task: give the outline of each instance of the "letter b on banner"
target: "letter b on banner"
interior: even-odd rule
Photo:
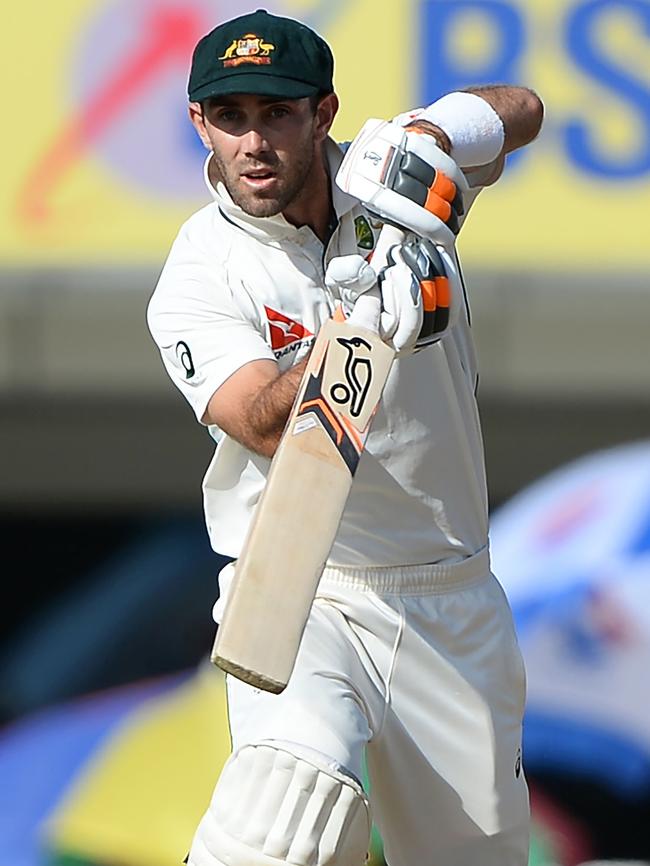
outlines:
[[[525,26],[520,14],[513,6],[502,0],[425,0],[420,5],[421,21],[419,30],[421,34],[419,79],[421,104],[430,103],[445,93],[472,85],[491,84],[497,82],[518,83],[521,79],[519,64],[525,49]],[[484,39],[479,52],[464,52],[454,36],[471,23],[476,23]]]

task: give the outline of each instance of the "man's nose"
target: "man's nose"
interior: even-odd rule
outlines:
[[[257,127],[251,127],[245,134],[243,143],[245,152],[252,154],[257,154],[269,150],[269,144],[261,129]]]

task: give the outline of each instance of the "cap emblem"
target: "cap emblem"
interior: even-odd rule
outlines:
[[[270,53],[275,50],[275,46],[271,43],[263,41],[263,38],[251,33],[245,35],[239,39],[234,39],[222,56],[217,59],[224,61],[224,67],[237,66],[244,63],[261,64],[268,64],[272,63]]]

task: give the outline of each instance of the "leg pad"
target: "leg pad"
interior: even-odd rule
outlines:
[[[199,824],[189,857],[189,866],[363,866],[367,855],[371,824],[368,802],[359,781],[315,752],[291,751],[291,744],[268,742],[244,746],[232,755],[224,767],[208,810]]]

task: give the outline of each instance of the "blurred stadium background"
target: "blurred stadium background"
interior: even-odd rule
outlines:
[[[185,117],[185,84],[192,46],[218,22],[261,5],[237,0],[27,0],[10,5],[1,38],[5,117],[0,166],[0,517],[5,595],[0,666],[0,864],[10,866],[157,866],[180,862],[229,745],[220,676],[203,663],[214,632],[209,618],[220,560],[208,548],[201,515],[200,483],[212,446],[165,376],[144,324],[145,306],[180,222],[208,200],[200,179],[203,153]],[[597,858],[650,859],[650,622],[634,616],[649,606],[612,592],[582,592],[593,576],[619,586],[634,578],[649,601],[647,443],[650,433],[650,285],[650,2],[638,0],[273,0],[264,8],[304,19],[328,38],[336,55],[336,83],[343,107],[334,132],[340,140],[351,137],[366,117],[393,115],[460,86],[503,81],[531,85],[546,100],[547,120],[540,141],[513,160],[506,177],[477,204],[461,238],[482,372],[480,393],[495,530],[493,545],[521,625],[533,700],[524,758],[531,781],[535,824],[530,864],[569,866]],[[552,653],[526,630],[551,596],[562,625]],[[568,670],[569,724],[545,684]],[[609,707],[570,700],[598,672],[602,705],[613,685]],[[617,664],[632,646],[639,655],[628,677]]]

